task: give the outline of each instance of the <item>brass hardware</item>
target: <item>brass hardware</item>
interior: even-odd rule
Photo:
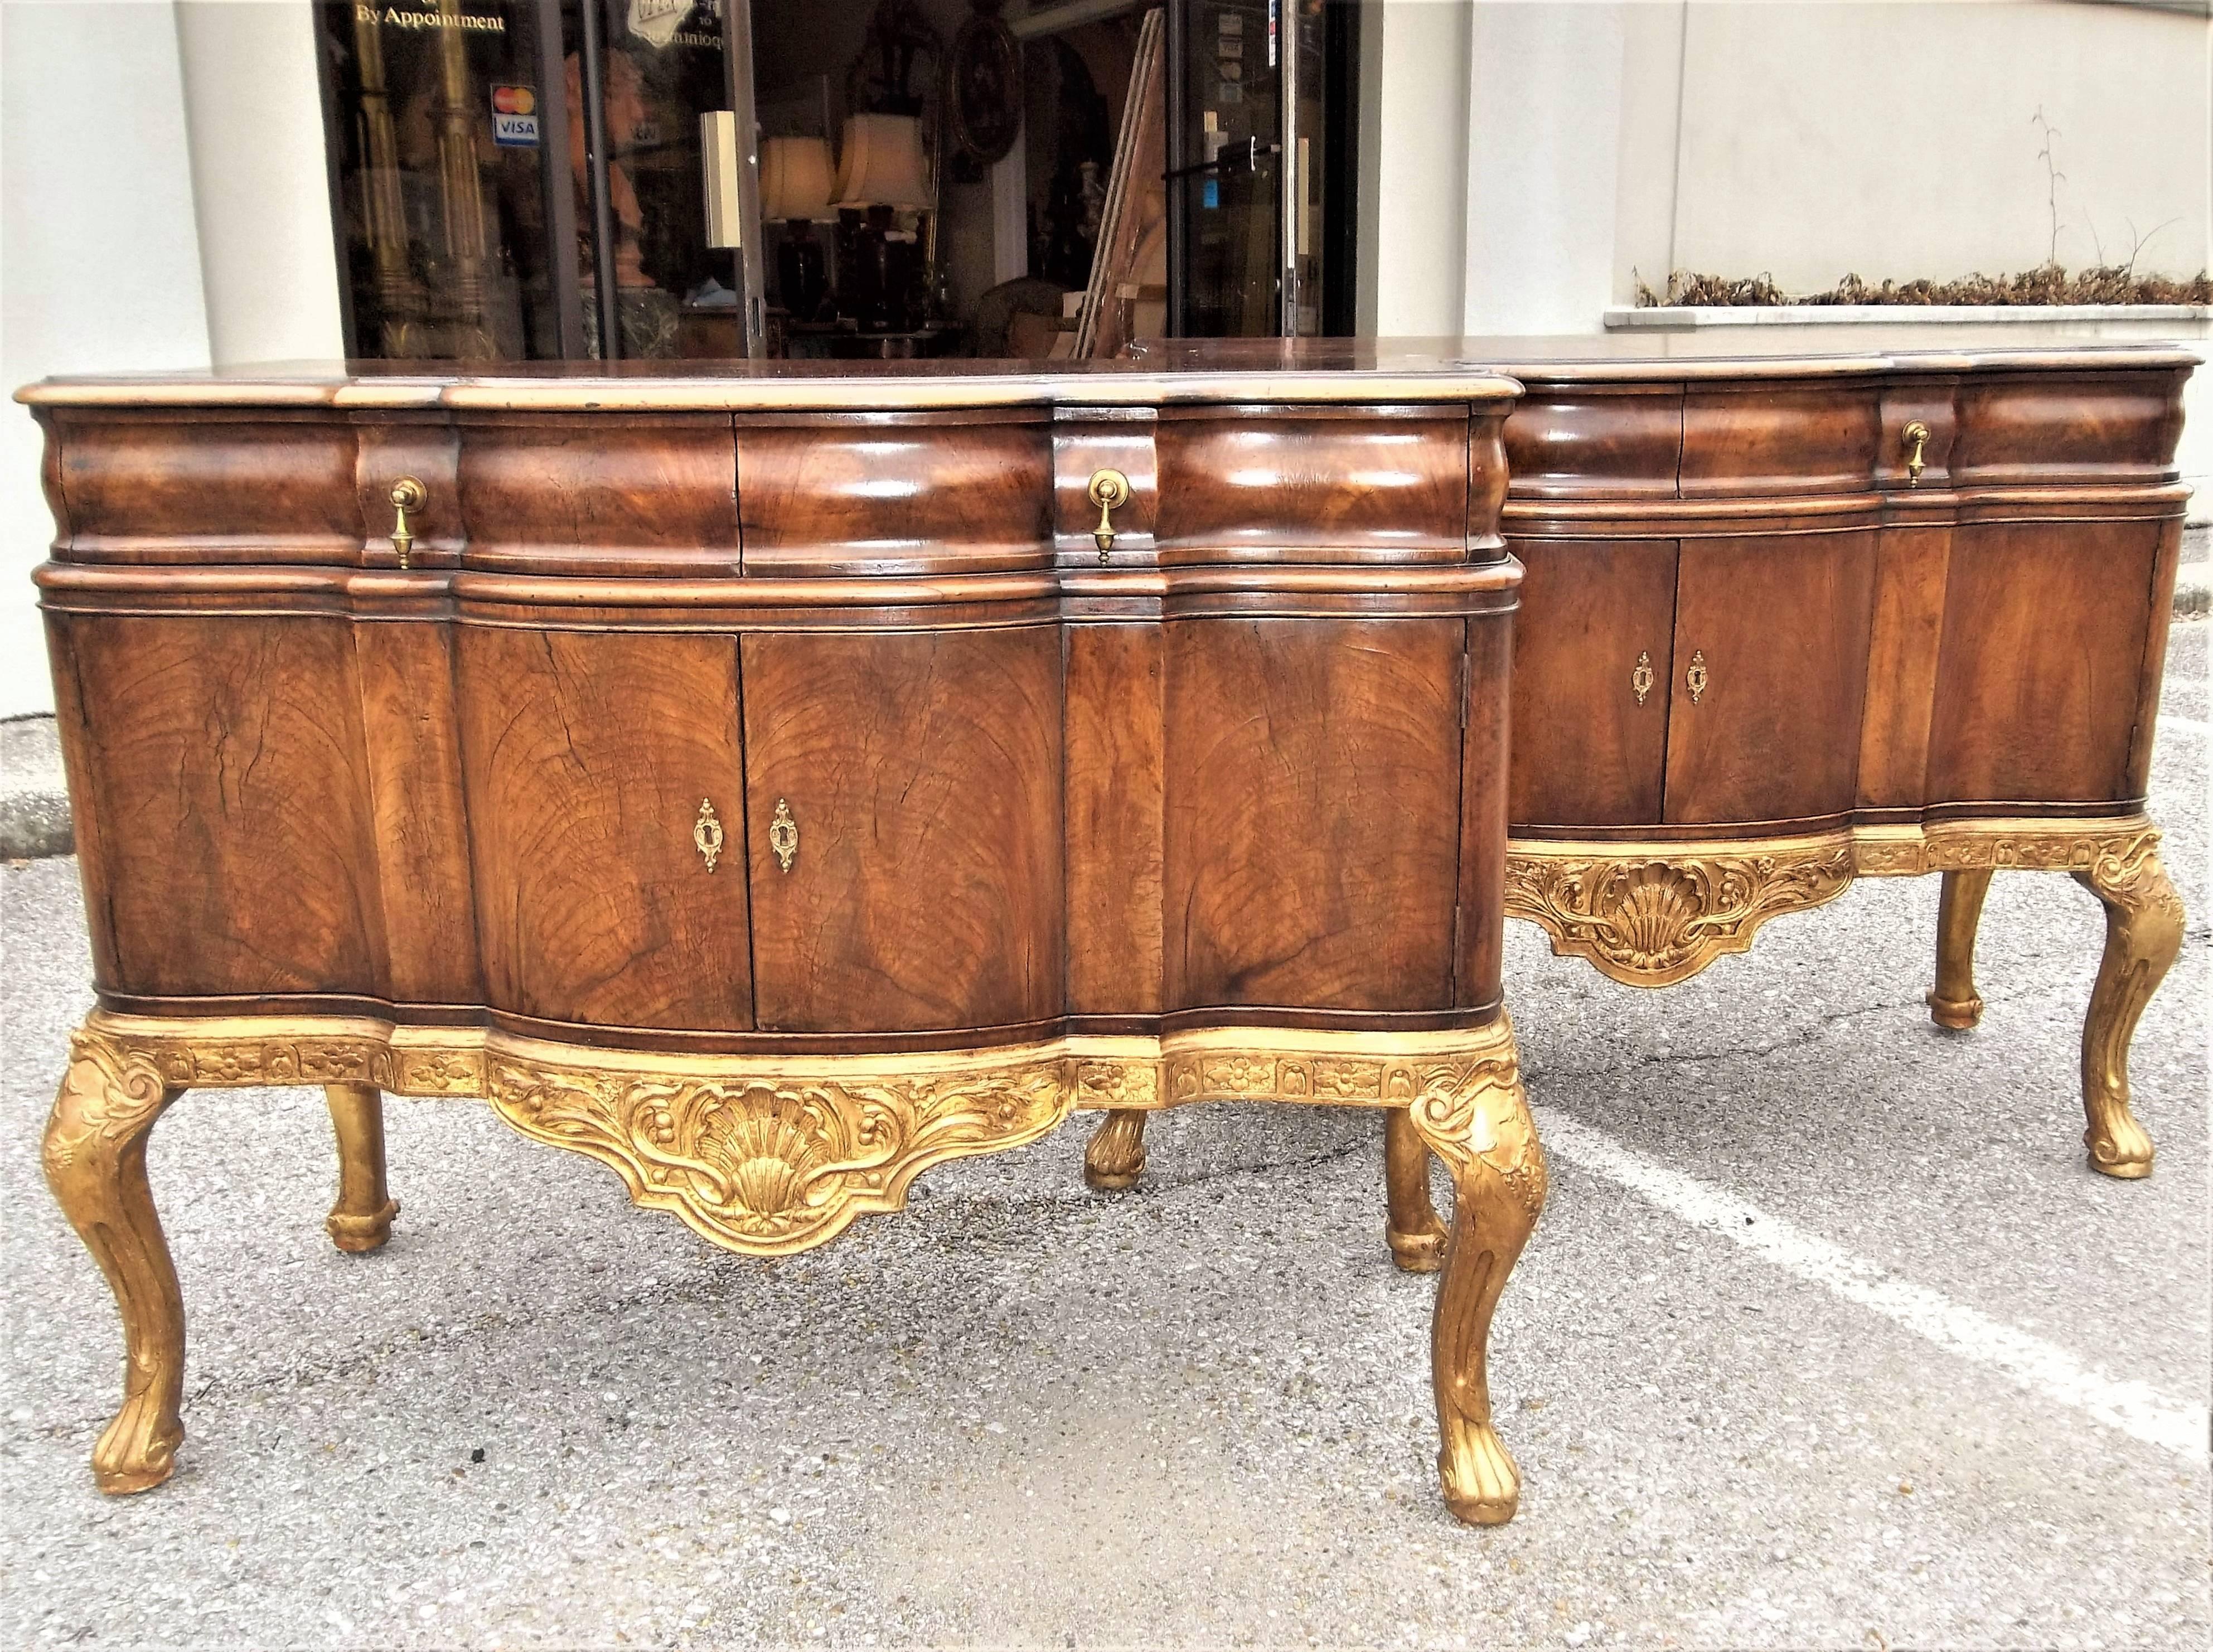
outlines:
[[[1702,650],[1696,650],[1686,673],[1686,682],[1693,704],[1698,704],[1709,684],[1709,674]]]
[[[1643,705],[1655,681],[1648,651],[1641,652],[1631,674],[1631,683],[1637,704]]]
[[[781,870],[787,873],[791,869],[798,847],[798,828],[786,800],[778,798],[769,829],[770,844],[777,859]]]
[[[1908,446],[1906,465],[1910,486],[1917,486],[1921,474],[1925,466],[1925,448],[1931,432],[1925,423],[1917,420],[1908,424],[1902,432],[1902,439]]]
[[[396,521],[391,537],[399,565],[404,570],[410,567],[410,554],[415,537],[409,526],[406,514],[410,509],[421,510],[425,504],[427,495],[424,484],[413,477],[402,477],[393,483],[388,493],[389,502],[395,507]]]
[[[694,843],[704,861],[708,873],[713,874],[725,842],[724,830],[709,799],[703,798],[692,832]]]
[[[1087,492],[1088,500],[1100,508],[1101,515],[1094,536],[1100,551],[1101,564],[1106,564],[1116,535],[1111,519],[1111,509],[1126,503],[1131,497],[1131,486],[1125,475],[1118,470],[1108,468],[1095,472],[1090,479]]]

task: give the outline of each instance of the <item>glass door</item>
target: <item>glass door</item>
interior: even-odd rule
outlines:
[[[494,360],[743,356],[751,350],[746,264],[755,246],[749,15],[719,0],[321,0],[317,9],[336,236],[351,353],[382,358]],[[738,109],[741,251],[708,244],[700,116],[718,109]]]

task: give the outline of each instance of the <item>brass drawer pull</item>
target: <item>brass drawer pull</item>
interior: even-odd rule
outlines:
[[[1686,684],[1693,704],[1698,704],[1709,684],[1709,673],[1702,650],[1695,650],[1686,673]]]
[[[410,527],[406,514],[410,509],[421,510],[426,503],[427,493],[423,483],[411,475],[395,480],[387,496],[396,512],[396,521],[391,536],[400,569],[410,568],[410,555],[415,537]]]
[[[788,874],[792,868],[797,850],[799,836],[796,820],[785,799],[778,798],[769,829],[770,844],[777,859],[781,870]]]
[[[1631,683],[1637,705],[1644,704],[1655,680],[1648,651],[1641,652],[1631,674]]]
[[[1925,464],[1925,448],[1930,436],[1930,430],[1925,423],[1917,420],[1909,423],[1904,429],[1901,438],[1907,446],[1906,466],[1909,475],[1909,486],[1917,486]]]
[[[1090,479],[1086,495],[1091,503],[1100,507],[1101,515],[1094,536],[1100,552],[1101,564],[1106,564],[1116,535],[1111,519],[1111,510],[1127,503],[1131,496],[1131,486],[1125,475],[1118,470],[1108,468],[1096,471]]]
[[[713,874],[725,842],[724,830],[709,799],[703,798],[692,832],[693,841],[704,863],[707,873]]]

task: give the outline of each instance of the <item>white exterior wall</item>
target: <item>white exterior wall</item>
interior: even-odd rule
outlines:
[[[344,335],[312,14],[307,0],[180,0],[177,9],[192,186],[210,345],[216,366],[344,356]]]
[[[54,373],[206,366],[208,336],[189,168],[178,34],[169,0],[88,0],[83,4],[0,4],[0,380],[5,391]],[[26,409],[6,403],[0,421],[0,716],[51,710],[52,687],[30,573],[46,555],[53,527],[40,485],[41,434]]]
[[[1595,333],[1606,306],[1633,303],[1637,278],[1661,289],[1671,268],[1734,277],[1768,275],[1788,292],[1826,289],[1850,272],[1869,282],[2021,272],[2056,256],[2070,269],[2135,259],[2139,271],[2186,277],[2213,265],[2213,21],[2186,13],[2065,0],[1983,3],[1722,3],[1711,0],[1592,4],[1565,0],[1386,0],[1367,37],[1381,43],[1363,87],[1363,131],[1377,130],[1362,231],[1378,249],[1380,283],[1363,267],[1363,331],[1401,335]],[[2199,491],[2192,517],[2213,516],[2213,367],[2192,377],[2180,467]],[[2081,326],[2084,336],[2170,338],[2213,356],[2213,326],[2149,325]],[[1879,319],[1864,328],[1869,344],[1909,344],[1920,330]],[[2039,111],[2051,127],[2058,181],[2056,237]]]
[[[55,374],[184,369],[344,353],[319,94],[307,0],[9,0],[0,5],[0,392]],[[52,710],[52,685],[29,573],[46,556],[53,528],[39,482],[42,436],[26,409],[0,405],[0,718]]]

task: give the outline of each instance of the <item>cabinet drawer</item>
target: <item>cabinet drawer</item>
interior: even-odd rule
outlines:
[[[1326,563],[1461,561],[1467,558],[1470,492],[1469,418],[1465,405],[1256,407],[1161,410],[1156,432],[1159,484],[1155,540],[1162,563],[1252,559]]]

